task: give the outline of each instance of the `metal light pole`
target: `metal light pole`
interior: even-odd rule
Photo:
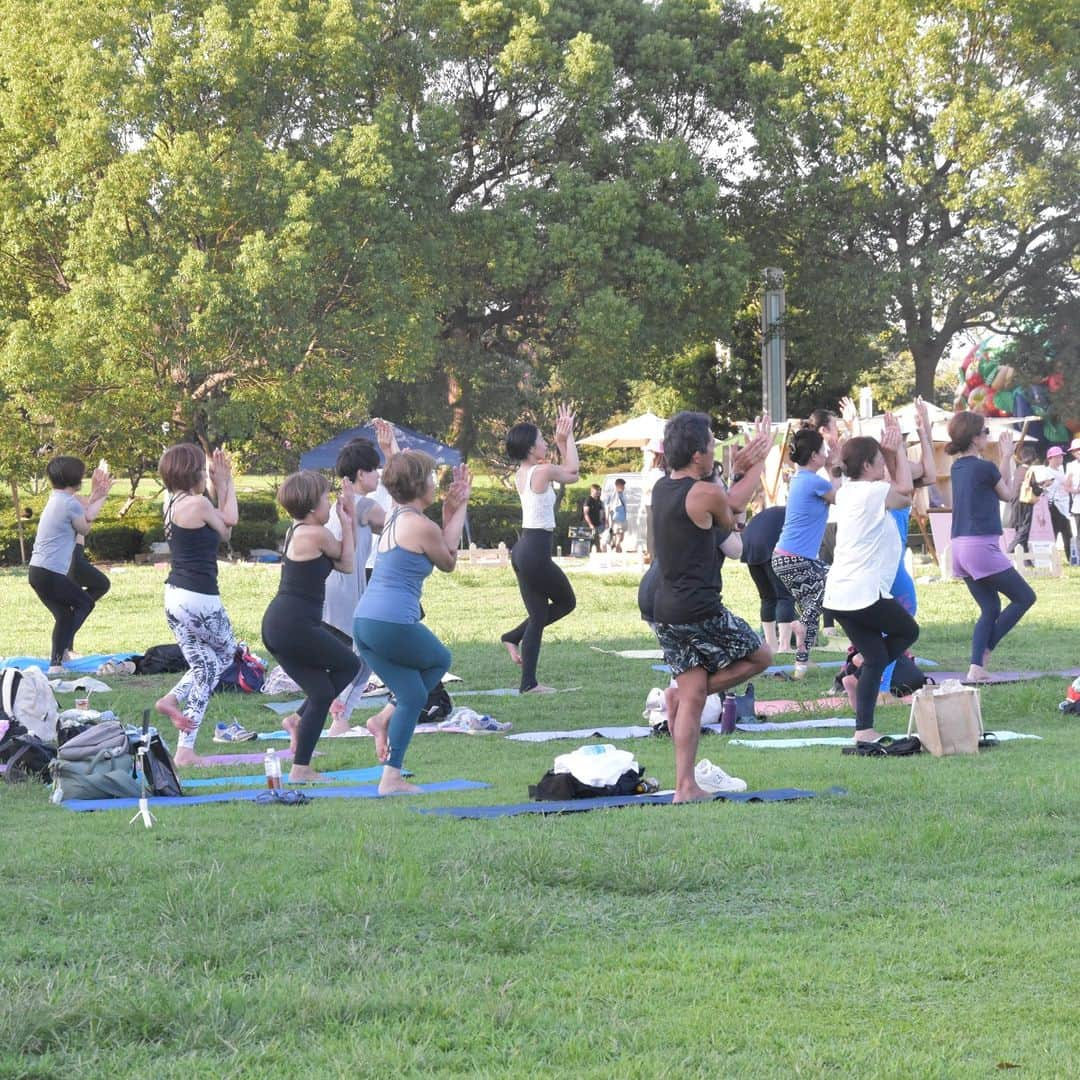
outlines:
[[[765,268],[763,272],[764,288],[761,309],[763,397],[763,406],[773,421],[787,421],[786,382],[786,345],[784,331],[784,318],[786,303],[783,271],[778,268]]]

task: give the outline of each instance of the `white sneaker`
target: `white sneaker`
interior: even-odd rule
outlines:
[[[710,793],[736,793],[745,791],[748,787],[744,780],[729,775],[719,767],[707,759],[702,759],[695,765],[695,780],[699,787]]]

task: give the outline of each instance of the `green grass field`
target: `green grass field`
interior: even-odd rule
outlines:
[[[967,758],[850,759],[834,748],[760,752],[706,736],[700,751],[755,787],[847,788],[848,795],[784,804],[636,808],[550,818],[457,821],[418,815],[417,805],[518,802],[569,743],[518,744],[497,736],[418,735],[407,760],[421,782],[462,776],[492,784],[489,790],[403,800],[324,801],[298,808],[229,804],[159,811],[157,828],[129,827],[125,811],[77,815],[49,805],[43,786],[0,786],[4,913],[0,938],[0,1077],[341,1077],[399,1075],[634,1077],[733,1076],[987,1077],[1015,1065],[1021,1077],[1075,1076],[1079,1059],[1077,902],[1080,721],[1057,712],[1066,684],[1058,678],[983,691],[985,725],[1042,735]],[[637,723],[647,690],[662,678],[649,665],[591,651],[653,644],[636,614],[634,575],[573,573],[579,608],[546,635],[540,677],[582,691],[535,699],[471,699],[520,730]],[[453,647],[453,669],[473,688],[513,685],[515,671],[496,640],[521,612],[510,571],[466,566],[451,576],[434,575],[425,596],[429,625]],[[160,609],[162,570],[123,567],[77,642],[81,652],[142,648],[171,640]],[[996,668],[1064,668],[1077,662],[1076,570],[1061,580],[1036,582],[1040,602],[994,657]],[[963,668],[974,608],[962,585],[920,585],[921,655]],[[47,650],[49,620],[19,572],[0,573],[0,656]],[[222,569],[222,592],[238,633],[257,649],[261,613],[276,587],[276,568],[233,565]],[[172,679],[115,678],[105,703],[133,721]],[[209,752],[213,721],[232,716],[267,731],[277,720],[256,698],[215,697],[198,748]],[[328,769],[373,765],[369,740],[331,740],[315,765]],[[673,781],[672,748],[665,740],[624,743],[663,784]],[[758,682],[758,697],[815,697],[828,691],[832,674],[818,671],[805,683]],[[745,617],[757,613],[750,583],[739,568],[728,568],[726,600]],[[882,710],[879,729],[902,731],[907,709]]]

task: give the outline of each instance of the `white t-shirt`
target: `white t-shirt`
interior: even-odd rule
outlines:
[[[354,521],[355,551],[353,570],[346,574],[337,570],[332,571],[326,581],[322,621],[351,637],[354,612],[366,585],[365,565],[372,546],[372,532],[367,520],[375,503],[370,497],[354,494],[355,517]],[[336,511],[332,511],[326,526],[335,538],[341,540],[341,523]]]
[[[642,492],[642,505],[646,507],[651,507],[652,491],[656,482],[665,475],[663,470],[658,468],[643,469],[641,476]]]
[[[1080,461],[1073,459],[1065,468],[1066,477],[1070,482],[1073,489],[1073,493],[1071,499],[1071,512],[1074,514],[1080,514]]]
[[[1064,469],[1046,465],[1035,466],[1035,479],[1042,487],[1044,492],[1060,513],[1068,515],[1070,511],[1070,498],[1065,488],[1066,473]]]
[[[839,611],[856,611],[870,606],[881,597],[891,598],[891,587],[901,555],[902,541],[895,523],[885,507],[891,484],[886,481],[855,481],[844,484],[836,493],[837,535],[834,559],[828,573],[824,595],[824,607]]]

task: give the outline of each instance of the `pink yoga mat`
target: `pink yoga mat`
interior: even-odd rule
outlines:
[[[265,753],[244,753],[201,755],[203,765],[212,766],[250,764],[257,764],[263,762],[266,757]],[[276,751],[276,756],[282,760],[290,760],[293,756],[292,752],[288,750]],[[197,766],[181,766],[181,768],[199,767]]]
[[[760,716],[773,716],[814,711],[820,709],[832,709],[848,707],[849,702],[845,696],[828,696],[817,699],[807,701],[783,700],[759,700],[755,702],[755,713]]]

